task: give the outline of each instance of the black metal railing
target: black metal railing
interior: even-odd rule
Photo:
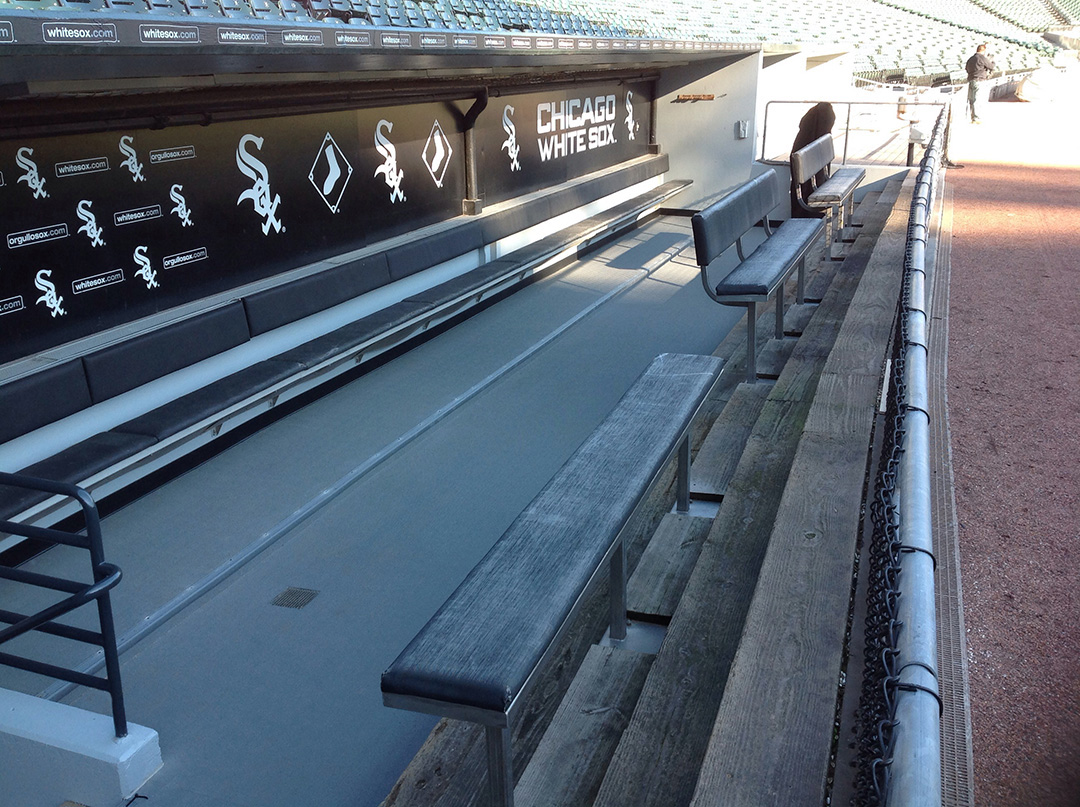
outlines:
[[[925,292],[925,256],[934,186],[943,161],[948,117],[941,113],[918,176],[909,219],[902,288],[893,340],[891,384],[879,472],[870,514],[874,531],[868,550],[869,563],[862,689],[858,708],[859,720],[857,794],[852,804],[858,807],[938,807],[942,804],[940,726],[941,699],[937,680],[933,550],[930,507],[929,409],[927,387],[927,338],[929,321]]]
[[[85,527],[79,533],[0,520],[0,532],[87,550],[90,554],[93,583],[83,583],[16,568],[0,566],[0,579],[63,593],[69,596],[34,614],[27,615],[0,609],[0,624],[8,625],[0,631],[0,645],[33,631],[101,647],[104,653],[106,677],[102,678],[37,660],[0,651],[0,664],[107,692],[110,696],[115,733],[118,738],[127,736],[127,724],[123,698],[115,630],[109,593],[120,581],[122,574],[118,567],[104,560],[100,522],[96,505],[88,492],[74,485],[21,475],[0,472],[0,484],[75,498],[81,506]],[[91,602],[97,602],[99,631],[93,631],[59,623],[55,620]]]

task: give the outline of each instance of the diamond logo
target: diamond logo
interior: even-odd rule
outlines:
[[[438,188],[443,188],[443,180],[453,152],[451,143],[444,133],[436,118],[422,154],[423,161]]]
[[[318,193],[333,213],[339,212],[340,202],[354,169],[328,131],[309,172],[309,179]]]

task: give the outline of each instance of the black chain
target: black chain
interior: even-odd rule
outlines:
[[[907,374],[904,353],[909,337],[906,317],[913,273],[923,267],[914,268],[913,243],[925,239],[911,216],[908,228],[902,284],[892,342],[891,375],[892,386],[887,397],[882,450],[870,512],[872,535],[867,551],[868,573],[864,663],[858,715],[856,791],[852,807],[886,807],[893,753],[894,730],[897,726],[895,705],[897,691],[902,688],[897,667],[897,642],[902,625],[897,619],[898,581],[902,548],[899,532],[900,523],[896,483],[905,442],[904,418],[907,410],[901,402],[907,400]],[[933,174],[927,149],[917,182],[917,195],[926,186],[924,199],[912,201],[912,213],[917,203],[931,209]],[[936,138],[944,126],[940,118]]]

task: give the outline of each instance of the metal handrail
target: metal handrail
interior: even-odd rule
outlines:
[[[770,100],[765,105],[761,134],[761,153],[758,160],[768,163],[772,160],[765,155],[765,150],[768,140],[769,112],[772,105],[803,105],[809,108],[819,103],[828,103],[834,105],[846,105],[847,109],[844,126],[843,136],[843,146],[840,157],[840,164],[848,164],[848,150],[850,135],[852,106],[876,106],[895,107],[899,105],[906,106],[921,106],[945,108],[949,103],[949,99],[944,99],[929,101],[922,101],[906,96],[892,100],[861,100],[831,101],[825,102],[813,100]]]
[[[939,167],[945,164],[944,151],[948,117],[946,109],[939,117],[918,174],[910,208],[901,295],[893,343],[892,366],[880,470],[870,511],[874,530],[867,554],[868,558],[864,670],[859,708],[860,732],[859,804],[868,807],[939,807],[942,803],[941,743],[941,702],[937,666],[937,641],[931,501],[929,385],[927,367],[930,317],[925,292],[925,257],[929,233],[933,193]]]
[[[940,718],[942,705],[937,672],[937,636],[934,574],[936,565],[932,540],[929,387],[927,363],[930,319],[925,291],[925,254],[929,233],[933,191],[938,169],[943,163],[947,114],[941,113],[917,179],[910,213],[904,269],[907,289],[904,313],[903,343],[906,371],[905,394],[899,403],[903,416],[903,453],[896,482],[899,520],[898,531],[900,554],[897,603],[896,683],[892,757],[894,765],[886,798],[890,807],[934,807],[942,803]]]
[[[85,525],[85,534],[0,520],[0,532],[88,550],[94,581],[88,584],[20,569],[0,566],[0,579],[66,593],[70,596],[30,615],[0,609],[0,622],[9,626],[0,631],[0,645],[24,634],[35,631],[101,647],[104,653],[106,673],[104,678],[17,655],[0,652],[0,664],[108,692],[111,699],[113,721],[116,738],[127,736],[127,725],[120,674],[116,636],[109,592],[119,583],[123,573],[118,567],[105,561],[98,509],[89,493],[76,485],[0,471],[0,484],[75,498],[81,506]],[[56,619],[92,601],[98,604],[99,632],[56,623]]]

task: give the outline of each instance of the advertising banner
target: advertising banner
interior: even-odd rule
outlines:
[[[567,180],[647,154],[650,140],[649,124],[653,85],[644,82],[631,84],[610,82],[554,91],[492,97],[478,124],[477,137],[481,191],[485,204],[492,204],[542,188],[555,186]]]
[[[0,149],[0,364],[73,340],[461,214],[466,174],[463,120],[469,102],[428,103],[179,127],[4,141]],[[477,167],[485,203],[509,199],[647,153],[650,85],[609,84],[492,98],[476,125]]]
[[[460,214],[464,188],[464,148],[457,110],[446,104],[428,104],[197,126],[6,142],[0,145],[0,219],[4,243],[0,250],[0,363],[335,254]]]

